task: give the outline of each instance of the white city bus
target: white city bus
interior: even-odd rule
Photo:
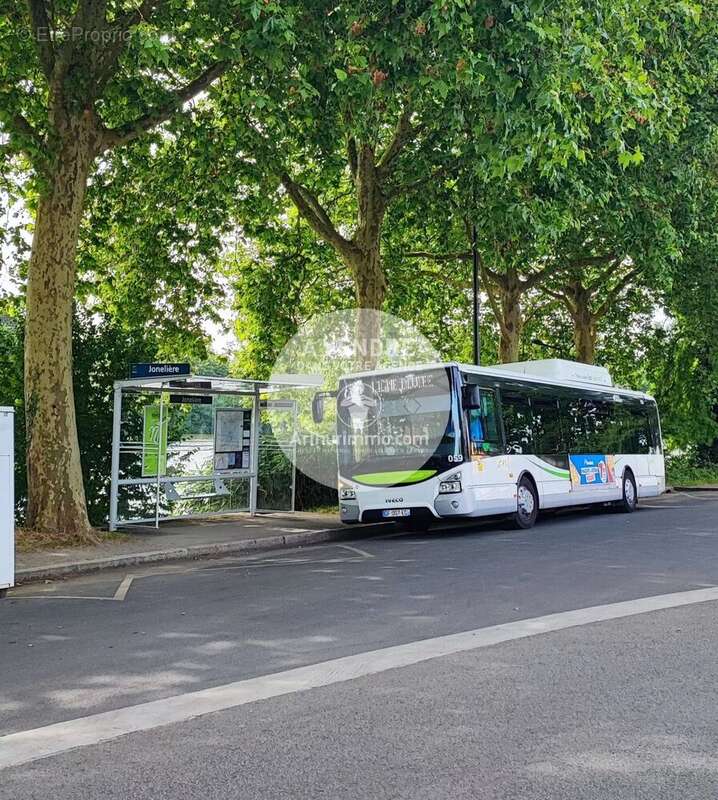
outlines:
[[[654,399],[645,393],[615,387],[607,369],[555,359],[486,367],[449,363],[358,373],[341,378],[337,394],[339,487],[341,520],[346,523],[394,520],[412,529],[423,529],[436,520],[507,514],[515,527],[531,528],[540,509],[608,502],[629,513],[636,509],[639,498],[659,495],[666,487],[658,411]],[[350,436],[341,422],[346,412],[355,412]]]

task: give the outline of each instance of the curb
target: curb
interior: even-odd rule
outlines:
[[[379,534],[387,530],[387,522],[354,527],[350,530],[343,528],[322,529],[228,542],[137,553],[131,553],[77,562],[66,562],[17,570],[15,574],[16,584],[74,576],[109,569],[167,562],[193,560],[243,553],[269,551],[284,548],[300,547],[314,544],[360,538]]]
[[[672,491],[693,492],[718,492],[718,485],[693,485],[691,486],[674,486],[670,487]]]

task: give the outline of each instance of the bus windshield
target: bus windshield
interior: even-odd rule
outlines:
[[[376,470],[415,470],[429,465],[438,468],[440,464],[460,459],[460,440],[451,371],[446,368],[390,374],[386,373],[345,379],[340,382],[337,403],[339,465],[341,473],[348,476]]]

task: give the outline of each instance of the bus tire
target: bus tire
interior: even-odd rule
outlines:
[[[515,529],[528,529],[533,527],[538,516],[539,504],[538,494],[535,486],[532,480],[524,474],[517,484],[517,510],[511,514],[510,521],[511,527]]]
[[[632,513],[637,510],[638,502],[638,497],[635,479],[631,470],[627,469],[623,472],[622,487],[622,499],[616,503],[616,508],[620,511],[626,513]]]

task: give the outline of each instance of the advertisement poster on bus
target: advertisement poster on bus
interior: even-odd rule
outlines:
[[[604,486],[615,482],[614,456],[610,455],[590,454],[588,455],[569,455],[570,465],[571,482],[573,486]]]

